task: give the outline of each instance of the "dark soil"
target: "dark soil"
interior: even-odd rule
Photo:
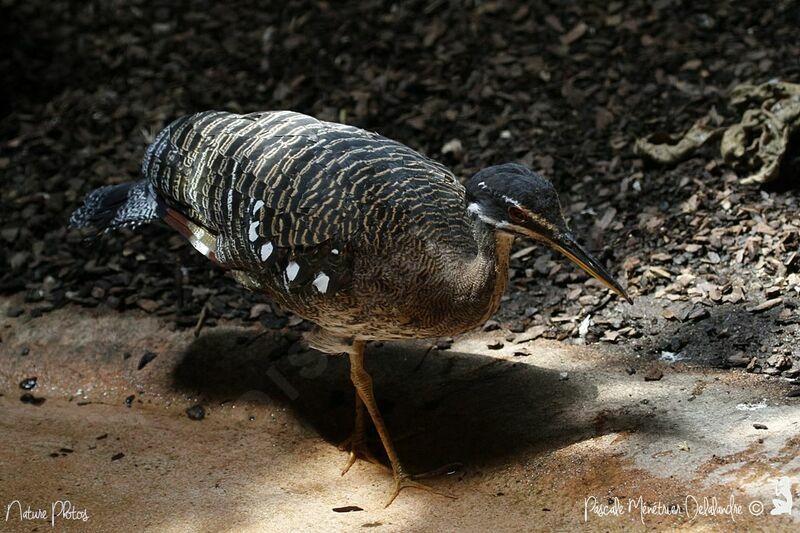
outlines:
[[[714,106],[723,114],[726,91],[742,81],[800,80],[800,7],[795,1],[705,2],[673,0],[587,3],[474,1],[382,2],[195,2],[3,0],[0,4],[3,50],[0,56],[0,172],[4,189],[0,202],[0,291],[25,297],[8,315],[24,321],[65,305],[100,306],[114,312],[138,308],[161,316],[174,327],[194,327],[205,305],[205,327],[213,327],[219,318],[262,322],[268,328],[304,328],[303,324],[272,306],[265,297],[242,290],[174,233],[160,225],[110,234],[89,244],[65,227],[70,213],[93,187],[136,178],[144,148],[158,130],[178,115],[212,108],[239,111],[290,109],[379,131],[450,165],[464,178],[486,165],[513,160],[535,167],[555,182],[574,230],[626,285],[637,303],[628,307],[555,254],[518,242],[509,294],[497,320],[513,342],[542,335],[571,342],[614,343],[649,356],[790,375],[800,364],[798,316],[800,222],[797,191],[791,181],[767,190],[738,185],[737,177],[710,151],[670,169],[648,167],[631,151],[636,137],[661,130],[680,131]]]

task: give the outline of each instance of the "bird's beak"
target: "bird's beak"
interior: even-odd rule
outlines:
[[[528,236],[541,241],[564,255],[586,272],[623,298],[629,303],[633,303],[631,299],[626,292],[595,258],[586,251],[574,238],[569,232],[563,231],[557,233],[551,237],[537,232],[531,232]]]

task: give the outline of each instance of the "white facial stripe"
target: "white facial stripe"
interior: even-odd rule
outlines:
[[[320,272],[313,282],[313,285],[320,293],[325,294],[328,288],[329,280],[330,282],[330,277],[323,272]]]
[[[489,225],[493,226],[497,228],[504,229],[512,226],[510,224],[503,221],[499,221],[488,216],[485,213],[480,205],[476,203],[470,203],[467,208],[468,212],[472,213],[476,215],[485,223]]]
[[[519,208],[522,208],[521,204],[516,200],[512,198],[505,195],[501,197],[507,202]]]
[[[262,246],[260,250],[260,254],[261,260],[262,262],[267,260],[269,258],[273,251],[273,244],[270,242],[268,242]]]
[[[286,271],[286,276],[289,282],[294,280],[299,272],[300,268],[299,264],[292,260],[287,266]]]

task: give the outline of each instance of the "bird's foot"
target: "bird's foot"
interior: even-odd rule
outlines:
[[[346,463],[341,472],[343,477],[355,463],[359,459],[365,460],[383,467],[388,468],[384,465],[372,454],[367,445],[364,436],[354,434],[339,445],[340,450],[348,451],[348,458]]]
[[[412,476],[406,473],[403,469],[393,471],[394,483],[394,488],[384,507],[387,507],[394,501],[403,489],[409,488],[413,488],[426,491],[452,499],[457,499],[455,496],[447,492],[435,489],[425,484],[416,481],[416,479],[430,478],[441,475],[461,466],[461,463],[452,463],[431,471]]]

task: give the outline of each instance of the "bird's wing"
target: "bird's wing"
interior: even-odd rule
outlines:
[[[324,293],[349,282],[350,247],[368,226],[377,239],[389,239],[394,231],[418,231],[424,239],[440,232],[444,239],[450,233],[444,219],[463,213],[463,188],[446,168],[389,139],[352,127],[324,122],[294,112],[270,112],[241,115],[219,112],[207,112],[180,118],[161,132],[144,155],[143,172],[171,207],[215,236],[214,253],[219,262],[232,269],[280,277],[291,290],[314,287]]]

